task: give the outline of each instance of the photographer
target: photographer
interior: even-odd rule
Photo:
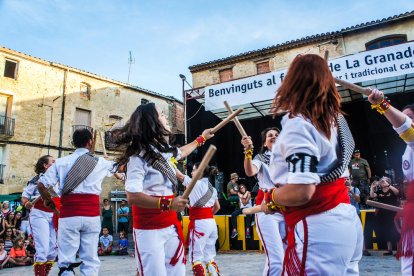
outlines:
[[[384,209],[377,209],[376,214],[376,220],[377,224],[376,231],[378,237],[387,241],[387,249],[388,251],[383,254],[384,256],[393,255],[392,248],[393,250],[393,243],[398,240],[398,234],[395,228],[394,219],[395,213]],[[399,191],[395,187],[391,186],[391,179],[387,177],[383,177],[378,181],[374,181],[371,186],[370,192],[370,196],[378,201],[378,202],[390,205],[398,206],[398,197]]]

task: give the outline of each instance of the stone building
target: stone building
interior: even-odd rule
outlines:
[[[252,89],[249,93],[230,96],[230,92],[224,92],[220,96],[221,107],[204,112],[197,113],[201,104],[206,106],[210,87],[226,87],[231,91],[232,87],[251,80],[259,79],[262,74],[270,74],[287,68],[292,60],[299,54],[317,54],[323,56],[327,49],[329,53],[329,61],[333,60],[380,50],[385,47],[405,44],[408,49],[407,67],[412,66],[408,73],[358,82],[362,86],[375,86],[384,91],[396,107],[400,108],[414,101],[414,66],[412,41],[414,40],[414,11],[353,26],[337,31],[312,35],[256,50],[250,51],[195,65],[189,67],[192,77],[194,89],[186,91],[187,118],[194,117],[188,124],[189,134],[188,140],[194,138],[200,131],[199,124],[208,127],[217,123],[217,119],[226,117],[228,113],[222,104],[222,100],[232,96],[234,100],[244,99],[244,103],[240,105],[235,104],[234,107],[241,107],[245,110],[239,117],[247,132],[258,144],[260,140],[259,134],[262,129],[271,126],[280,126],[280,117],[273,121],[270,115],[271,101],[272,96],[262,100],[255,100],[256,96],[262,92],[257,89]],[[338,92],[342,95],[343,106],[356,142],[361,151],[363,156],[369,160],[378,175],[384,175],[384,170],[390,172],[394,169],[401,177],[401,156],[405,146],[395,134],[389,124],[372,111],[362,95],[340,87]],[[231,172],[243,173],[240,137],[234,126],[229,125],[222,135],[218,133],[212,143],[218,144],[217,164],[224,173],[224,184],[227,180]],[[251,101],[246,103],[248,97]]]
[[[77,128],[88,128],[99,133],[107,131],[112,127],[122,125],[138,105],[150,101],[156,103],[169,117],[173,132],[180,135],[183,131],[183,112],[182,103],[177,99],[71,67],[57,63],[51,62],[9,49],[0,46],[0,194],[20,193],[27,182],[34,174],[33,170],[35,162],[40,156],[48,153],[54,157],[63,156],[71,153],[74,149],[71,143],[72,132]],[[123,189],[122,183],[112,179],[106,179],[102,195],[107,196],[112,189]],[[102,154],[102,144],[97,134],[96,154]],[[110,159],[115,156],[117,152],[109,151]]]

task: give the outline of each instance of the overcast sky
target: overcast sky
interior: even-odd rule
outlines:
[[[414,0],[342,0],[338,1],[280,0],[146,0],[0,0],[0,45],[44,59],[61,63],[121,81],[126,82],[128,75],[128,57],[131,50],[135,61],[131,69],[130,83],[154,91],[181,99],[182,85],[179,73],[186,75],[191,84],[191,75],[188,70],[189,66],[315,34],[339,30],[345,27],[414,10]]]

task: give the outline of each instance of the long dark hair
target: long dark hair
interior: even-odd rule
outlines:
[[[35,173],[38,174],[44,173],[46,170],[44,166],[45,164],[46,166],[49,162],[49,158],[53,158],[52,157],[51,155],[45,155],[41,157],[40,157],[37,162],[35,166]]]
[[[310,120],[316,129],[324,133],[330,139],[332,124],[336,123],[335,119],[341,112],[341,98],[338,92],[331,72],[326,62],[322,57],[312,54],[299,55],[294,59],[289,68],[286,77],[277,91],[273,104],[272,110],[274,114],[285,112],[289,112],[291,116],[301,115]]]
[[[122,155],[118,158],[118,165],[126,164],[131,156],[138,154],[144,149],[150,156],[150,157],[155,159],[159,158],[159,154],[154,151],[152,147],[156,148],[160,152],[176,152],[176,148],[170,146],[167,142],[164,137],[172,134],[163,126],[158,117],[159,116],[154,103],[147,103],[137,107],[124,127],[116,129],[111,132],[114,141],[123,151]]]
[[[206,178],[207,177],[210,183],[214,184],[215,180],[215,176],[218,174],[218,170],[217,167],[213,166],[209,166],[207,165],[203,172],[202,178]],[[200,162],[198,162],[193,165],[197,168],[198,168],[200,164]]]
[[[272,130],[276,131],[279,135],[280,131],[277,127],[270,127],[268,128],[267,128],[261,132],[261,139],[262,143],[261,144],[261,148],[259,152],[261,154],[262,154],[266,151],[267,147],[265,147],[266,137],[267,137],[267,133]],[[270,150],[272,149],[267,149]]]
[[[413,113],[414,111],[414,104],[410,104],[405,106],[404,106],[402,110],[403,111],[406,109],[410,109]]]

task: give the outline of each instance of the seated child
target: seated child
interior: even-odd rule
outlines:
[[[6,252],[4,248],[5,246],[4,242],[1,238],[0,240],[0,270],[6,267],[8,267],[7,264],[9,260],[10,256],[8,256],[7,251]]]
[[[112,252],[113,237],[110,235],[109,236],[109,231],[108,227],[103,227],[102,230],[103,235],[100,237],[99,242],[100,240],[100,245],[98,251],[98,255],[101,256],[106,255],[110,255]]]
[[[124,231],[119,232],[120,238],[118,242],[118,248],[115,253],[115,255],[128,255],[128,240]]]
[[[15,238],[14,245],[10,251],[10,257],[9,262],[17,266],[22,266],[31,265],[31,258],[26,256],[26,252],[23,246],[24,241],[22,237]]]

